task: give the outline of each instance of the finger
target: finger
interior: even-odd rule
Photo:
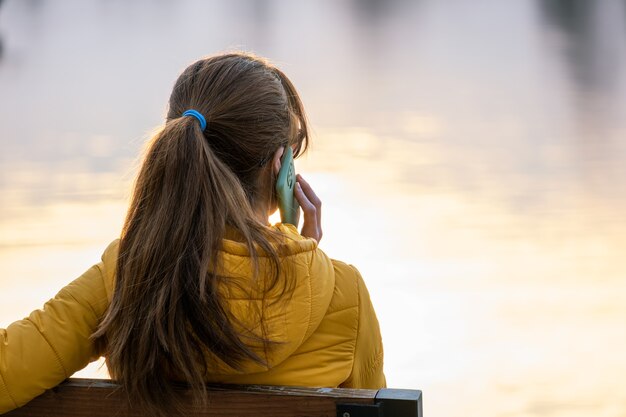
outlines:
[[[299,174],[297,176],[297,182],[300,183],[303,191],[311,203],[312,203],[317,207],[321,207],[321,201],[312,188],[308,182]]]
[[[303,200],[304,223],[301,233],[303,236],[315,238],[319,242],[322,238],[321,215],[321,201],[313,191],[309,184],[300,176],[296,185],[296,196]],[[304,189],[304,188],[308,186],[308,195]],[[311,199],[312,199],[316,202],[314,203]]]
[[[296,199],[301,207],[304,213],[305,221],[313,215],[313,216],[316,221],[316,217],[317,218],[315,214],[317,210],[315,206],[308,198],[304,192],[300,184],[297,181],[294,191],[294,195]]]
[[[298,173],[297,178],[298,183],[300,183],[305,194],[308,199],[316,208],[317,225],[321,233],[321,215],[322,211],[321,209],[322,203],[320,198],[316,194],[308,182]]]
[[[314,205],[316,209],[315,214],[316,216],[318,233],[321,238],[322,230],[322,201],[317,195],[311,186],[302,176],[303,175],[297,174],[296,178],[298,182],[301,186],[308,200]]]
[[[300,184],[296,183],[295,192],[294,194],[302,207],[304,220],[300,234],[303,236],[315,239],[319,242],[321,236],[317,222],[316,208],[308,199],[301,188]]]

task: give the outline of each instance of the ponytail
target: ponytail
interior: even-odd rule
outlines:
[[[109,311],[94,337],[106,337],[107,363],[111,376],[119,381],[126,390],[130,400],[158,415],[180,403],[177,393],[169,380],[174,377],[187,381],[199,397],[206,389],[204,381],[208,366],[206,352],[210,353],[235,370],[246,360],[265,365],[265,359],[245,342],[235,328],[234,319],[225,310],[218,288],[221,282],[219,274],[219,252],[226,227],[231,225],[242,235],[256,264],[257,258],[255,243],[271,257],[276,277],[278,273],[278,256],[265,229],[255,220],[253,211],[239,180],[226,165],[217,158],[204,136],[197,121],[189,117],[183,117],[171,121],[152,139],[137,179],[133,196],[121,236],[116,274],[116,286]],[[266,346],[269,341],[259,336],[245,335]]]

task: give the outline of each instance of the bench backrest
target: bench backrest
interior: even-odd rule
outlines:
[[[190,405],[183,415],[198,417],[223,417],[246,416],[281,417],[422,417],[422,400],[421,391],[415,390],[384,389],[378,390],[352,389],[308,388],[277,386],[264,386],[248,385],[244,386],[222,385],[210,386],[207,405],[202,407]],[[134,417],[145,416],[138,410],[129,406],[118,385],[106,380],[82,379],[70,379],[57,387],[46,392],[23,407],[6,414],[7,417],[77,417],[81,416],[96,417]]]

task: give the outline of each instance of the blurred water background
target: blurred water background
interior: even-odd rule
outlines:
[[[619,0],[484,0],[224,1],[0,0],[0,327],[34,310],[96,261],[107,244],[119,233],[142,142],[162,121],[169,92],[178,73],[198,57],[234,48],[252,51],[272,59],[289,75],[301,92],[315,132],[311,152],[296,163],[324,200],[325,236],[320,246],[330,255],[357,265],[368,283],[383,328],[389,386],[424,390],[426,416],[626,416],[626,331],[626,2]],[[106,369],[95,363],[78,375],[106,377]]]

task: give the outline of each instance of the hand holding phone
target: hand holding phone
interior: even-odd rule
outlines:
[[[295,196],[301,207],[304,214],[304,220],[302,229],[300,233],[303,236],[315,239],[319,243],[323,235],[321,221],[321,207],[322,203],[306,180],[301,175],[297,175],[297,181],[295,189]]]
[[[304,214],[304,221],[302,229],[299,233],[303,236],[315,239],[319,242],[322,238],[321,215],[321,201],[317,196],[310,185],[300,175],[296,175],[293,160],[293,153],[291,148],[287,147],[281,159],[281,167],[278,174],[276,185],[276,189],[281,217],[281,222],[292,224],[297,227],[301,208]]]

